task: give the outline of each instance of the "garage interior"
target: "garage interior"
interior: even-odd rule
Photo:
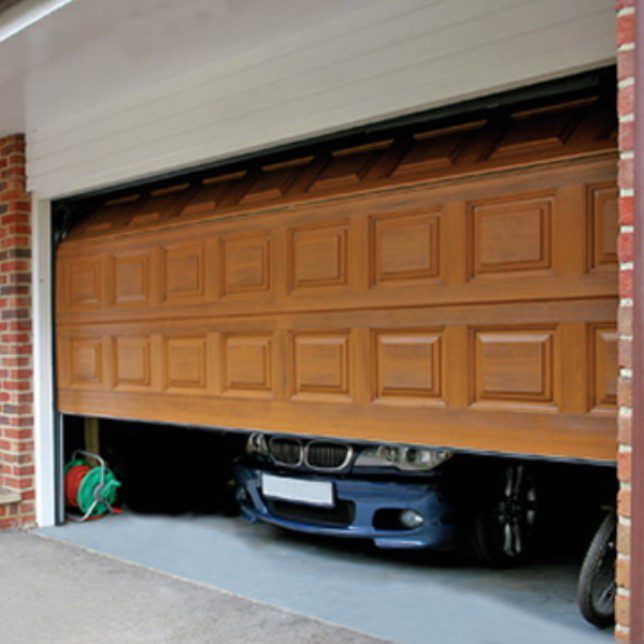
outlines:
[[[592,641],[611,637],[583,623],[574,606],[576,575],[601,500],[580,499],[587,521],[569,522],[531,563],[503,571],[475,568],[427,553],[385,553],[353,543],[284,533],[268,526],[244,524],[235,514],[234,494],[230,489],[231,455],[242,449],[249,430],[430,446],[466,453],[517,456],[561,464],[561,484],[583,496],[587,477],[614,483],[617,348],[616,139],[613,68],[417,116],[148,184],[61,202],[54,210],[56,238],[56,379],[61,438],[60,526],[41,533],[393,640],[423,641],[430,618],[444,642],[475,638],[483,626],[497,642],[523,640]],[[78,448],[99,452],[122,481],[121,504],[126,513],[84,523],[64,522],[62,468]],[[465,610],[471,619],[454,630]]]

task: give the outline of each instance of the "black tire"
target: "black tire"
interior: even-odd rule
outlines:
[[[494,474],[489,489],[485,490],[473,510],[473,518],[469,540],[469,551],[472,558],[480,564],[493,567],[508,567],[521,562],[530,554],[534,546],[539,510],[539,496],[536,477],[529,464],[518,462],[510,462],[501,466]]]
[[[591,542],[582,564],[578,582],[578,603],[581,613],[588,622],[600,628],[605,628],[613,625],[615,621],[615,601],[616,589],[615,574],[617,521],[615,513],[611,511],[604,519],[600,525]]]

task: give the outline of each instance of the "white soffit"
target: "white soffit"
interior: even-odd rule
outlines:
[[[185,39],[173,38],[172,30],[164,32],[163,20],[141,11],[127,25],[117,21],[111,30],[83,40],[56,59],[40,64],[26,74],[24,99],[28,147],[29,186],[41,197],[59,197],[183,168],[340,129],[589,69],[612,62],[615,56],[614,13],[610,0],[431,0],[294,2],[290,0],[208,0],[207,7],[218,10],[219,29],[226,33],[227,19],[235,36],[218,42],[194,22],[196,16],[205,24],[213,17],[202,1],[154,0],[153,4],[177,21],[176,4],[183,8]],[[78,0],[40,23],[41,27],[78,5],[98,5],[94,0]],[[297,13],[300,7],[325,7],[321,14]],[[248,9],[247,15],[231,12],[230,7]],[[139,10],[148,1],[136,0]]]

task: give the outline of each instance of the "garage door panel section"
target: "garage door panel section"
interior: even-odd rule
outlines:
[[[453,130],[416,133],[404,140],[386,138],[366,146],[340,147],[323,156],[310,155],[210,177],[166,193],[105,204],[62,243],[57,250],[57,291],[58,401],[62,412],[243,429],[253,429],[586,459],[614,460],[616,439],[617,332],[616,327],[617,286],[615,166],[609,144],[582,138],[580,106],[573,106],[545,119],[534,113],[517,113],[492,137],[486,138],[490,123],[476,121]]]
[[[615,324],[608,322],[616,301],[612,299],[550,303],[539,306],[529,303],[497,306],[421,307],[383,313],[368,311],[336,312],[321,323],[317,314],[300,314],[283,319],[272,316],[241,317],[229,320],[191,320],[178,335],[173,319],[149,324],[150,336],[133,336],[137,322],[96,327],[97,337],[87,339],[83,324],[60,331],[64,340],[86,352],[78,357],[71,385],[61,376],[61,406],[72,412],[79,405],[99,415],[119,416],[125,399],[145,391],[136,417],[155,417],[169,398],[175,401],[173,421],[242,428],[265,427],[277,430],[317,433],[320,426],[334,425],[330,435],[353,435],[354,424],[370,420],[379,436],[401,441],[417,441],[421,434],[423,443],[482,447],[490,438],[486,418],[504,417],[504,424],[493,429],[494,440],[505,437],[509,440],[524,422],[539,434],[539,450],[567,456],[560,432],[573,420],[582,444],[575,449],[578,457],[605,458],[613,447],[614,393],[616,383]],[[454,435],[445,444],[445,416],[432,413],[440,411],[484,432],[473,440],[470,433]],[[101,374],[118,373],[113,389],[96,374],[97,353],[106,345],[120,348],[102,356]],[[318,410],[318,422],[307,426],[311,405]],[[161,364],[162,382],[155,384],[154,365]],[[462,376],[456,378],[449,367],[455,363]],[[223,405],[223,399],[237,401],[238,407]],[[501,325],[495,322],[498,317],[514,322]],[[400,416],[392,415],[382,409],[399,410]],[[88,388],[102,394],[89,398]],[[288,423],[284,419],[285,409],[291,409]]]
[[[60,322],[136,319],[172,315],[191,318],[197,315],[235,315],[250,311],[278,313],[319,310],[322,298],[325,311],[427,304],[555,299],[615,295],[617,258],[608,252],[607,238],[616,227],[616,211],[607,196],[601,200],[586,198],[598,184],[573,185],[574,199],[561,188],[536,193],[521,191],[521,182],[516,178],[499,182],[497,196],[482,200],[463,200],[455,188],[441,208],[417,206],[431,191],[408,191],[416,207],[393,206],[389,212],[373,215],[363,211],[349,218],[337,215],[338,205],[331,206],[326,222],[318,209],[304,208],[301,213],[261,214],[242,222],[208,222],[174,231],[117,238],[110,244],[112,260],[102,261],[106,245],[73,243],[60,248],[58,257],[59,297],[57,315]],[[102,293],[108,290],[114,294],[109,303]]]
[[[174,415],[179,404],[184,407],[180,422],[199,426],[238,429],[261,428],[267,431],[300,434],[310,434],[361,440],[397,442],[509,453],[605,460],[610,460],[615,448],[615,438],[606,429],[606,419],[601,415],[558,414],[556,424],[549,424],[541,414],[516,412],[508,419],[508,410],[467,411],[402,405],[330,404],[324,401],[300,401],[297,417],[293,413],[293,401],[244,398],[241,407],[239,399],[230,397],[203,397],[197,406],[195,397],[180,395],[153,395],[155,417],[166,421]],[[85,414],[150,421],[150,394],[133,393],[120,399],[118,406],[114,405],[114,393],[103,391],[94,392],[90,401],[79,390],[67,389],[60,395],[60,404],[67,414]]]

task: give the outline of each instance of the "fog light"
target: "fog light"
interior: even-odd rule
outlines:
[[[403,526],[409,529],[417,528],[421,526],[424,522],[423,516],[419,513],[415,511],[411,510],[405,510],[400,513],[400,521]]]

